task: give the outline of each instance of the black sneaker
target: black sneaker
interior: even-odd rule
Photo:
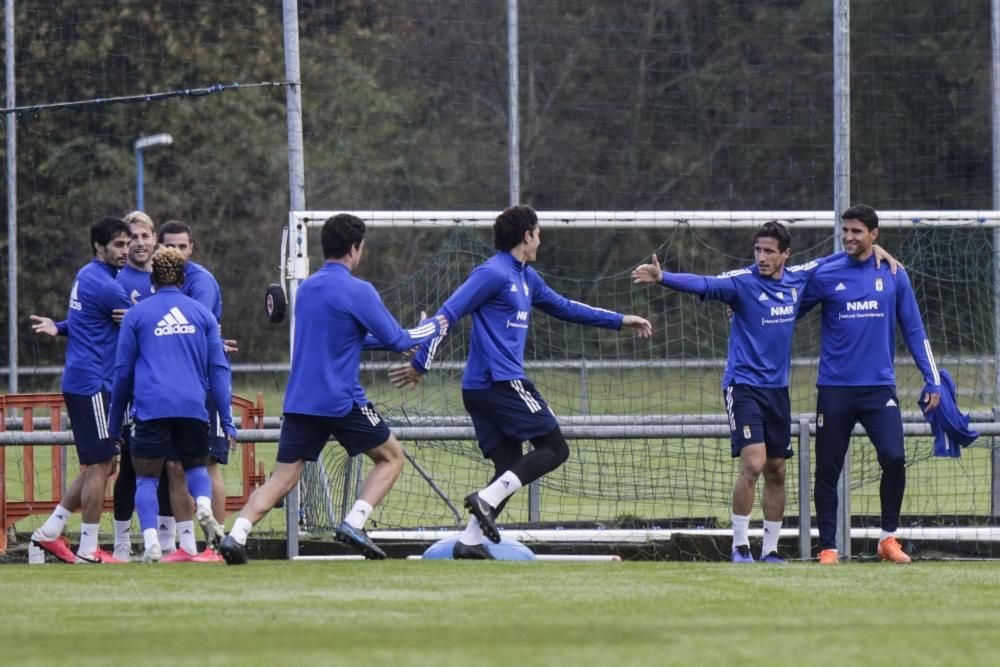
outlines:
[[[479,560],[496,560],[484,544],[468,545],[458,541],[454,545],[452,557],[456,560],[462,559]]]
[[[477,492],[473,492],[464,498],[464,507],[477,518],[479,522],[484,535],[494,543],[500,543],[501,539],[498,529],[495,522],[496,514],[496,510],[483,500],[482,500]]]
[[[245,545],[240,544],[230,535],[226,535],[222,540],[218,548],[227,565],[236,565],[245,564],[249,561]]]
[[[366,532],[362,529],[356,529],[345,521],[339,524],[335,530],[335,536],[337,540],[354,548],[361,552],[366,559],[375,560],[382,560],[386,558],[385,552],[371,541]]]

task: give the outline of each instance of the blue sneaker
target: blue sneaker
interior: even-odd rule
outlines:
[[[776,551],[773,551],[761,557],[760,562],[762,563],[781,564],[785,564],[786,560]]]
[[[345,521],[342,521],[335,530],[335,536],[338,541],[353,547],[362,553],[366,559],[375,560],[382,560],[386,558],[385,552],[371,541],[366,532],[362,529],[356,529]]]
[[[751,553],[749,545],[740,545],[733,548],[731,555],[731,562],[736,563],[753,563],[755,562]]]

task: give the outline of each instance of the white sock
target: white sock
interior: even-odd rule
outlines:
[[[459,537],[459,541],[467,545],[477,545],[483,543],[484,537],[481,527],[477,518],[473,516]]]
[[[120,548],[124,549],[127,546],[130,550],[131,546],[131,537],[130,533],[131,525],[131,520],[125,521],[114,520],[114,545],[116,550]]]
[[[733,548],[743,545],[749,546],[749,538],[748,534],[750,518],[750,515],[743,516],[732,513],[733,539]]]
[[[177,531],[179,535],[180,547],[185,550],[189,555],[197,555],[197,547],[193,520],[191,521],[185,521],[177,522]]]
[[[879,540],[880,542],[890,537],[894,537],[895,535],[895,531],[891,532],[888,532],[884,530],[880,531],[880,536]]]
[[[249,534],[252,529],[253,525],[249,520],[239,516],[234,523],[230,535],[238,544],[245,545]]]
[[[344,520],[355,529],[362,529],[373,510],[373,507],[365,501],[357,499],[352,509],[347,515]]]
[[[174,516],[158,516],[158,538],[162,553],[166,555],[176,550],[176,522]]]
[[[144,547],[147,551],[154,546],[160,546],[159,531],[155,528],[148,528],[143,531]]]
[[[208,513],[212,511],[211,498],[206,496],[198,496],[196,499],[196,507],[198,510],[207,509]]]
[[[765,519],[763,523],[764,531],[763,536],[762,555],[766,555],[776,551],[777,553],[782,521],[769,521]]]
[[[90,557],[96,550],[98,546],[98,542],[99,524],[81,524],[80,541],[77,554]]]
[[[60,504],[55,509],[42,526],[40,530],[44,535],[53,539],[61,535],[69,518],[72,513]]]
[[[493,508],[498,507],[506,498],[510,496],[522,487],[521,481],[513,472],[507,471],[484,489],[477,494]]]

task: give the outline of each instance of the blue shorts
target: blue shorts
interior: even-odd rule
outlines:
[[[819,386],[817,397],[817,464],[821,463],[820,452],[830,452],[843,464],[855,424],[861,423],[876,450],[880,463],[885,460],[905,458],[903,426],[898,398],[894,386]]]
[[[738,458],[743,447],[753,444],[764,443],[768,458],[792,458],[790,401],[787,387],[777,388],[760,388],[744,384],[734,384],[726,388],[722,393],[731,432],[731,454],[733,458]]]
[[[229,441],[222,428],[218,411],[213,410],[209,413],[210,417],[209,422],[209,456],[214,460],[223,465],[227,465],[229,457]]]
[[[488,389],[463,389],[462,394],[465,407],[472,419],[480,449],[485,457],[495,447],[507,440],[525,441],[551,432],[558,427],[558,423],[550,408],[528,379],[494,382]]]
[[[335,438],[350,456],[355,456],[387,442],[391,435],[390,430],[371,402],[363,407],[355,404],[349,414],[339,417],[333,417],[285,413],[280,433],[277,461],[283,463],[294,463],[300,460],[316,461],[331,436]]]
[[[209,430],[208,423],[197,419],[176,417],[141,421],[136,418],[133,422],[130,444],[130,454],[133,459],[153,459],[162,458],[172,461],[194,461],[208,456],[208,442]]]
[[[118,448],[115,442],[109,438],[107,414],[111,395],[107,392],[101,391],[91,396],[63,392],[66,410],[71,426],[79,461],[83,465],[93,465],[112,460],[118,453]]]

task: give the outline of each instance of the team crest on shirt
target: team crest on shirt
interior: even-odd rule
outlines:
[[[529,294],[529,290],[527,285],[526,282],[522,282],[522,285],[524,293],[527,296]]]
[[[823,413],[818,413],[817,416],[817,427],[822,429],[824,421],[824,417]]]
[[[793,303],[797,302],[798,293],[797,292],[797,288],[793,287],[792,289],[791,287],[791,296]]]
[[[883,280],[880,278],[876,278],[875,283],[875,287],[876,291],[881,292],[883,291]]]
[[[138,291],[133,289],[130,295],[130,299],[133,305],[138,304],[141,296]]]
[[[744,425],[743,428],[743,435],[744,439],[748,440],[752,438],[751,431],[751,427],[748,425]]]

